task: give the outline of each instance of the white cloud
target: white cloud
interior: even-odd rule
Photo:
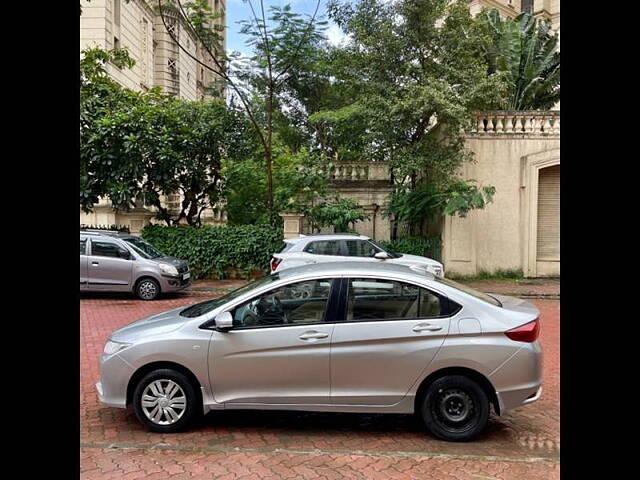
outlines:
[[[332,45],[337,46],[341,45],[347,38],[347,35],[335,24],[331,24],[327,30],[326,29],[325,34],[328,40]]]

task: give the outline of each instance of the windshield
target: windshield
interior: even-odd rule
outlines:
[[[381,247],[374,242],[370,240],[369,239],[369,243],[373,245],[378,251],[382,251],[387,253],[390,257],[391,258],[399,258],[403,255]]]
[[[197,317],[207,313],[224,304],[252,290],[273,282],[279,279],[279,274],[272,274],[249,283],[219,298],[198,303],[186,308],[180,312],[180,316],[191,318]]]
[[[165,256],[164,254],[147,242],[140,238],[132,237],[130,238],[125,238],[124,241],[131,245],[134,250],[144,258],[152,259]]]
[[[442,277],[434,276],[434,281],[444,284],[462,291],[474,297],[496,306],[502,307],[502,303],[493,297],[484,293],[478,291],[470,287],[451,280]]]

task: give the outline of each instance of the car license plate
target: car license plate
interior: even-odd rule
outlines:
[[[188,273],[183,274],[182,279],[183,277],[183,280],[189,279],[190,277],[190,272]]]

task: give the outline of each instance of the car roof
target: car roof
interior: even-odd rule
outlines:
[[[291,279],[300,276],[316,275],[320,276],[329,275],[364,275],[362,276],[378,275],[382,276],[389,275],[398,275],[403,277],[416,279],[420,280],[425,279],[431,280],[435,277],[429,272],[418,272],[407,266],[398,264],[384,263],[374,263],[362,261],[346,261],[342,262],[330,262],[299,266],[286,269],[278,273],[281,279]]]
[[[368,240],[371,238],[363,235],[345,233],[343,234],[322,234],[302,235],[297,238],[292,238],[284,239],[285,242],[290,243],[296,243],[302,241],[332,240],[351,240],[355,239]]]
[[[99,237],[103,237],[123,239],[132,238],[137,238],[135,236],[125,232],[110,231],[106,230],[102,231],[98,230],[80,230],[80,236]]]

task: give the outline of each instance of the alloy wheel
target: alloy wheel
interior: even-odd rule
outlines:
[[[187,403],[184,391],[176,382],[168,379],[159,379],[152,382],[146,387],[142,394],[141,404],[142,410],[147,418],[152,422],[158,425],[170,425],[176,423],[182,416],[186,409]]]
[[[140,283],[138,290],[139,296],[143,299],[147,300],[155,298],[158,292],[158,289],[155,283],[149,280],[145,280]]]

